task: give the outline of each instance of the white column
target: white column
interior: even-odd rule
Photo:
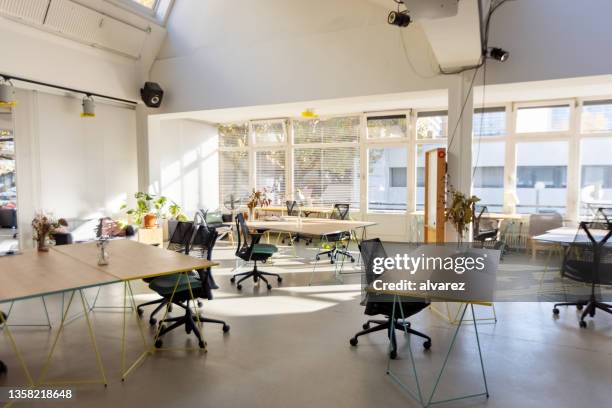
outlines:
[[[473,110],[473,94],[470,88],[474,72],[471,70],[455,76],[448,90],[448,137],[447,160],[447,187],[453,186],[457,190],[471,196],[472,174],[472,132]],[[450,242],[456,241],[456,231],[452,225],[446,225],[446,240]],[[471,233],[463,237],[466,241],[471,239]]]

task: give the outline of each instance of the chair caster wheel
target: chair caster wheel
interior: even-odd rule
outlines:
[[[431,346],[431,342],[432,341],[428,340],[423,343],[423,347],[427,350],[429,350]]]
[[[236,281],[235,277],[231,277],[230,280],[231,283],[235,283],[235,279]]]
[[[363,329],[366,330],[370,328],[370,324],[368,323],[364,323],[362,326]]]
[[[554,315],[558,315],[560,312],[558,308],[553,308],[552,312],[553,312]]]
[[[270,290],[272,289],[272,285],[271,284],[267,284],[267,289]]]
[[[158,321],[154,318],[150,318],[149,320],[149,324],[152,326],[156,324],[157,322]]]
[[[389,357],[392,359],[396,359],[397,357],[397,352],[396,350],[392,350],[389,354]]]
[[[327,255],[330,259],[331,257],[331,253],[328,253]]]
[[[283,281],[282,277],[278,277],[277,280],[278,283],[281,283]]]
[[[320,260],[320,256],[318,255],[314,258],[318,261]]]
[[[357,346],[358,342],[358,339],[355,337],[350,339],[350,345],[353,346]]]
[[[335,262],[332,258],[330,261],[331,264],[334,264]]]
[[[587,325],[586,321],[582,320],[579,322],[579,326],[582,328],[586,328],[587,326]]]
[[[142,317],[144,313],[143,310],[137,308],[137,314],[140,319]]]
[[[197,302],[197,305],[200,309],[203,305],[203,304],[199,299]]]
[[[238,290],[241,290],[242,289],[242,285],[240,284],[238,284],[237,287]]]
[[[226,333],[230,331],[230,326],[226,324],[224,324],[222,328],[222,330],[225,334]]]
[[[200,340],[198,343],[199,347],[202,349],[206,348],[206,342]]]
[[[163,346],[163,341],[160,339],[158,339],[155,343],[155,347],[159,349],[160,348]]]
[[[577,306],[576,304],[576,308],[579,312],[580,311],[583,309],[583,305],[579,304]]]
[[[253,277],[254,284],[255,283],[257,283],[259,279],[259,278],[255,276],[256,277]]]
[[[351,262],[351,263],[355,263],[355,259],[354,258],[350,258]]]

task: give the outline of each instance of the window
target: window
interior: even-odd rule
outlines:
[[[247,151],[220,151],[220,197],[222,201],[227,201],[232,195],[234,200],[240,199],[246,204],[246,198],[250,195],[249,184],[249,159]]]
[[[561,141],[549,142],[517,143],[517,178],[516,183],[518,200],[517,211],[521,213],[557,212],[564,213],[566,208],[567,183],[568,143]]]
[[[606,100],[604,101],[589,101],[583,103],[581,119],[581,129],[583,133],[598,132],[612,132],[612,100]]]
[[[519,108],[517,112],[516,129],[516,133],[556,132],[566,131],[569,130],[570,114],[570,109],[569,105],[556,105],[554,106],[532,107],[525,107]]]
[[[367,118],[367,135],[368,139],[390,139],[405,138],[407,133],[407,123],[405,115],[393,115],[389,116],[376,116]]]
[[[15,147],[12,122],[12,115],[10,109],[4,109],[0,108],[0,208],[16,208],[17,203],[15,157]],[[0,236],[1,241],[3,236]]]
[[[386,147],[384,148],[372,148],[368,150],[368,209],[372,211],[401,212],[406,211],[407,206],[406,202],[407,198],[407,147]]]
[[[341,117],[322,120],[316,119],[312,120],[297,120],[293,122],[294,130],[294,144],[319,143],[328,143],[359,142],[359,129],[360,119],[357,115],[352,117]]]
[[[434,112],[421,112],[417,113],[416,128],[417,139],[438,139],[447,137],[448,127],[448,115],[446,111],[436,111]]]
[[[350,203],[352,208],[359,208],[360,178],[359,129],[361,119],[357,116],[325,119],[297,120],[293,122],[294,128],[294,163],[293,167],[294,183],[294,198],[306,205],[320,205],[327,206],[337,203]]]
[[[506,134],[506,115],[505,108],[502,107],[498,108],[494,108],[476,109],[473,118],[473,134],[478,137],[499,136]]]
[[[407,167],[390,167],[389,170],[390,183],[390,187],[400,187],[404,188],[407,187]]]
[[[359,208],[360,175],[359,152],[358,147],[342,147],[336,148],[330,147],[328,148],[296,148],[294,155],[294,173],[295,199],[306,205],[318,205],[329,206],[335,203],[350,203],[352,208]]]
[[[417,145],[416,173],[416,210],[424,210],[424,191],[425,183],[424,185],[425,175],[424,167],[425,165],[425,152],[438,148],[446,148],[446,143],[439,143],[435,144],[421,144]]]
[[[219,140],[221,148],[226,147],[244,147],[248,146],[248,124],[229,124],[227,125],[220,125],[218,129],[219,131]]]
[[[268,197],[272,200],[272,205],[282,205],[285,201],[285,150],[277,151],[256,151],[256,189],[266,189]]]
[[[154,10],[155,10],[158,0],[129,0],[149,9]]]
[[[612,201],[612,138],[584,138],[581,143],[581,188],[580,192],[581,208],[582,215],[591,215],[592,211],[596,209],[598,205],[605,204],[609,205]]]
[[[488,212],[500,212],[503,210],[504,198],[504,175],[505,153],[505,142],[483,142],[481,143],[474,143],[472,149],[472,160],[474,168],[473,175],[473,194],[479,197],[482,200],[477,204],[487,206]]]
[[[256,144],[280,144],[286,142],[286,125],[284,121],[278,122],[254,122],[250,125],[254,136],[254,140]]]

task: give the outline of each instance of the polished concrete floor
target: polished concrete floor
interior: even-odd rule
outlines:
[[[231,326],[230,332],[224,335],[218,325],[205,325],[204,331],[209,351],[162,351],[151,356],[123,383],[119,380],[122,313],[120,309],[97,308],[91,315],[110,386],[84,385],[74,387],[77,396],[71,401],[44,403],[22,402],[15,406],[131,407],[205,406],[209,407],[404,407],[417,406],[403,389],[386,375],[388,342],[383,332],[362,337],[357,347],[351,347],[348,341],[366,319],[361,306],[358,280],[348,277],[342,285],[334,281],[331,266],[327,263],[319,264],[310,287],[313,248],[299,247],[295,259],[291,248],[284,247],[281,254],[265,270],[282,272],[285,279],[281,287],[268,291],[249,282],[240,294],[228,281],[235,264],[232,248],[221,242],[214,257],[222,263],[214,272],[220,287],[213,301],[205,302],[202,310],[205,315],[226,320]],[[498,303],[495,307],[498,322],[481,321],[478,327],[485,364],[490,396],[488,400],[483,397],[440,405],[454,407],[607,407],[612,403],[612,317],[599,313],[586,329],[578,328],[576,309],[562,309],[559,318],[553,318],[550,303]],[[438,398],[449,398],[461,393],[476,393],[482,390],[482,376],[472,324],[466,324],[459,332],[455,349],[449,358],[445,375],[441,378]],[[51,380],[70,378],[96,378],[97,371],[85,320],[82,316],[66,326],[47,377]],[[411,319],[414,328],[427,333],[434,339],[432,349],[424,352],[418,339],[413,339],[411,344],[423,394],[429,394],[456,327],[431,310],[426,310]],[[53,330],[43,327],[10,327],[31,371],[37,376],[60,319],[61,295],[46,297]],[[44,323],[46,319],[40,298],[16,303],[9,319],[13,324]],[[0,357],[9,366],[9,375],[0,378],[0,386],[22,386],[26,381],[4,335],[0,337]],[[406,337],[399,335],[399,357],[390,367],[415,391]],[[128,313],[128,361],[137,358],[141,345],[134,313]],[[122,305],[123,286],[113,285],[102,289],[97,305]],[[196,346],[196,342],[181,329],[167,336],[164,347]],[[137,304],[155,298],[142,283],[134,285]],[[477,318],[492,317],[492,308],[476,307]],[[97,291],[89,288],[85,293],[90,303]],[[70,314],[77,314],[81,300],[71,308]],[[144,318],[147,336],[151,338],[152,332]],[[446,312],[445,304],[437,304],[436,309]]]

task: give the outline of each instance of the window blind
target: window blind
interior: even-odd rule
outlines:
[[[219,125],[218,129],[219,133],[219,145],[221,148],[226,147],[244,147],[248,146],[248,124],[228,124],[226,125]]]
[[[220,196],[222,202],[225,202],[233,196],[234,200],[240,199],[244,205],[249,194],[249,175],[248,166],[249,160],[247,151],[220,151],[220,169],[219,173],[220,181],[219,180]]]
[[[254,140],[256,144],[272,144],[285,143],[286,139],[285,124],[282,122],[252,122],[251,127],[254,136]]]
[[[257,189],[266,189],[268,197],[272,200],[272,205],[282,205],[285,201],[286,182],[285,179],[285,150],[278,150],[276,151],[256,151],[256,185]]]
[[[294,132],[294,144],[317,143],[345,143],[343,142],[356,143],[359,141],[359,129],[360,119],[356,115],[355,117],[339,117],[322,120],[317,119],[303,120],[297,120],[293,122]]]

